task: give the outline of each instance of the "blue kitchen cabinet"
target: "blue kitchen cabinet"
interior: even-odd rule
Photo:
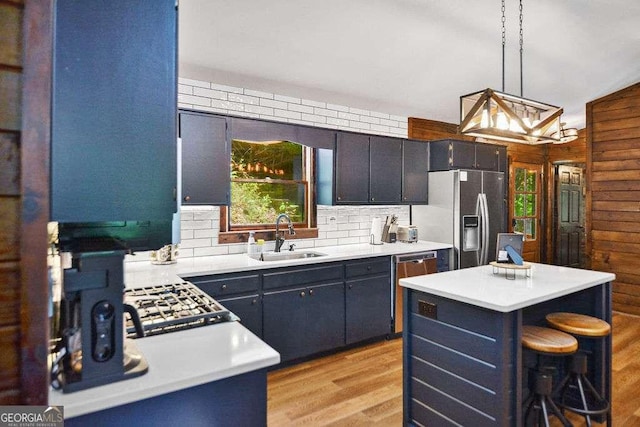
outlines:
[[[437,272],[444,272],[450,270],[450,261],[451,249],[441,249],[437,251]]]
[[[177,160],[176,138],[177,70],[177,10],[175,0],[142,1],[119,0],[107,1],[59,0],[55,4],[53,60],[51,144],[51,220],[66,223],[145,221],[171,221],[176,208],[175,200]],[[171,227],[160,242],[171,243]]]
[[[181,110],[179,114],[179,133],[182,144],[182,205],[228,205],[230,198],[230,141],[228,137],[226,118],[210,114]]]
[[[265,293],[263,299],[263,309],[264,341],[280,353],[282,363],[321,352],[338,348],[344,345],[344,283],[340,282],[313,285],[284,290]]]
[[[346,287],[345,293],[346,333],[346,341],[347,345],[374,338],[383,337],[389,335],[391,331],[391,262],[389,257],[368,259],[364,261],[347,263],[345,267]]]
[[[402,140],[398,138],[371,136],[369,144],[369,174],[370,176],[369,181],[370,203],[398,204],[401,202],[402,182],[402,168],[403,164],[402,153]]]
[[[246,296],[225,298],[223,299],[220,298],[216,300],[240,318],[240,323],[241,323],[258,337],[262,337],[263,333],[262,326],[262,305],[260,295],[256,294]]]
[[[229,273],[231,274],[197,276],[186,278],[192,283],[211,296],[240,318],[240,322],[258,337],[262,337],[262,306],[259,291],[261,288],[261,276],[255,273],[245,274]]]
[[[428,183],[429,161],[429,144],[424,141],[408,140],[402,140],[402,200],[403,204],[424,204],[428,203]]]

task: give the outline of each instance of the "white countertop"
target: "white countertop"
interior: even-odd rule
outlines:
[[[509,312],[615,280],[615,275],[611,273],[532,263],[531,270],[531,277],[525,277],[524,271],[516,271],[516,280],[506,280],[504,268],[499,270],[498,274],[494,274],[494,268],[488,265],[457,270],[431,275],[413,277],[399,280],[401,285],[408,288],[501,312]]]
[[[325,254],[326,256],[293,260],[271,261],[266,262],[253,259],[245,254],[224,255],[186,258],[178,258],[177,263],[165,265],[153,265],[149,261],[131,262],[125,263],[125,283],[127,287],[138,287],[158,284],[175,283],[182,277],[237,272],[300,265],[305,265],[370,257],[405,254],[451,248],[451,244],[423,241],[412,243],[404,243],[400,242],[380,245],[360,244],[299,249],[297,251],[308,250]]]
[[[135,344],[148,362],[149,372],[139,377],[130,379],[67,394],[54,390],[49,392],[49,405],[64,405],[65,418],[69,418],[161,395],[215,381],[274,365],[280,362],[280,355],[238,322],[227,322],[135,340]]]
[[[280,362],[279,354],[238,322],[228,322],[135,340],[135,344],[148,362],[149,372],[139,377],[67,394],[52,389],[49,396],[49,405],[64,405],[66,417],[73,417],[121,405],[226,378],[274,365]],[[421,241],[414,243],[400,243],[377,245],[362,244],[302,249],[323,253],[327,256],[294,260],[264,262],[252,259],[245,254],[199,257],[178,259],[178,263],[166,265],[154,265],[147,261],[124,263],[126,287],[146,286],[179,282],[182,277],[245,271],[297,265],[304,265],[352,259],[412,253],[449,248],[448,244]]]

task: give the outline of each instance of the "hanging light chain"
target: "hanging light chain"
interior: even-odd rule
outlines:
[[[505,12],[505,0],[502,0],[501,5],[501,9],[502,15],[501,19],[502,29],[501,27],[502,35],[502,91],[503,93],[505,90],[505,54],[506,36],[505,21],[506,23]]]
[[[523,7],[522,0],[519,0],[519,34],[520,56],[520,96],[523,97]]]

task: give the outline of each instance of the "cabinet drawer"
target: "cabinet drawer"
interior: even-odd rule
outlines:
[[[391,263],[389,258],[385,257],[386,258],[375,258],[360,262],[348,263],[346,265],[346,277],[347,279],[360,276],[385,273],[390,275],[391,269]]]
[[[263,286],[265,290],[270,289],[286,287],[291,286],[313,284],[313,283],[334,281],[342,279],[342,271],[340,263],[331,263],[333,264],[319,266],[315,267],[311,266],[302,268],[292,268],[280,269],[263,274]]]
[[[255,275],[231,276],[202,276],[189,278],[190,281],[212,297],[216,297],[242,293],[245,292],[257,291],[259,289],[260,281],[260,276],[256,274]]]

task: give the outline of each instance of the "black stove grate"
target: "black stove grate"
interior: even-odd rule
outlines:
[[[124,298],[125,303],[132,305],[138,313],[145,336],[149,336],[227,321],[231,320],[231,313],[216,301],[193,284],[186,282],[125,289]],[[129,316],[126,321],[126,330],[128,338],[135,338],[136,334],[133,322]]]

